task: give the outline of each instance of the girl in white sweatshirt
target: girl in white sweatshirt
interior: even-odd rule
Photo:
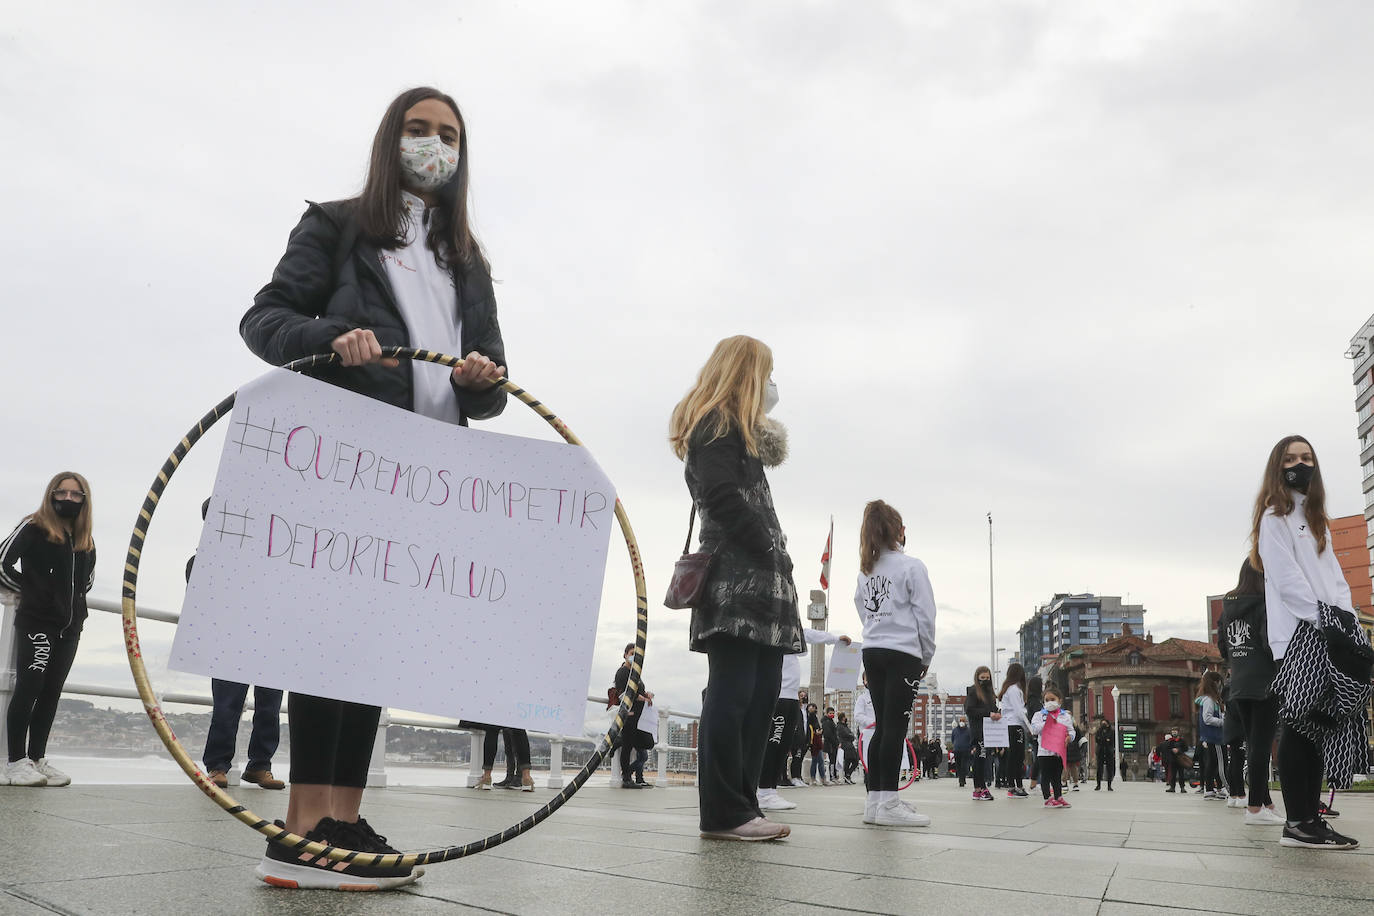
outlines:
[[[1330,539],[1329,523],[1324,506],[1324,487],[1314,450],[1302,436],[1287,436],[1272,448],[1253,512],[1251,564],[1264,572],[1268,641],[1276,665],[1282,670],[1285,653],[1301,622],[1319,627],[1319,602],[1349,611],[1353,608],[1350,590]],[[1332,830],[1317,812],[1324,764],[1318,746],[1293,728],[1283,728],[1276,758],[1286,811],[1286,822],[1280,844],[1285,846],[1322,849],[1354,849],[1359,843]]]
[[[855,606],[863,623],[862,656],[874,708],[876,724],[867,757],[869,771],[864,822],[890,826],[928,826],[931,820],[898,798],[898,778],[918,684],[928,668],[934,653],[935,601],[924,563],[904,554],[905,531],[900,514],[884,501],[876,500],[866,505],[860,535],[860,568],[855,595]]]
[[[1009,665],[999,696],[1001,719],[1008,727],[1008,744],[1003,757],[1003,770],[1008,789],[1007,798],[1025,798],[1028,794],[1023,787],[1023,777],[1025,766],[1026,731],[1028,727],[1025,698],[1026,677],[1023,665],[1014,662]]]
[[[1050,748],[1042,737],[1038,752],[1040,768],[1040,782],[1045,808],[1067,808],[1072,806],[1063,797],[1062,778],[1066,760],[1057,751]],[[1044,707],[1034,715],[1030,725],[1031,732],[1037,736],[1042,736],[1047,723],[1054,720],[1067,729],[1066,749],[1076,738],[1072,716],[1061,708],[1062,698],[1056,688],[1046,688],[1044,692]]]

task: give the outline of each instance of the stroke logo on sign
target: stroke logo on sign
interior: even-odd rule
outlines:
[[[179,670],[361,702],[509,725],[561,731],[580,731],[616,496],[610,483],[585,448],[464,428],[423,417],[294,373],[275,369],[238,392],[170,663]]]

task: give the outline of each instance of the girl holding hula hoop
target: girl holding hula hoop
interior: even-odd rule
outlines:
[[[453,98],[429,87],[403,92],[389,104],[375,135],[365,187],[358,198],[308,205],[272,277],[241,321],[240,332],[252,351],[274,366],[332,349],[341,359],[316,373],[325,381],[423,415],[461,425],[501,414],[507,398],[497,383],[505,373],[505,356],[488,265],[468,223],[468,139],[463,118]],[[291,789],[285,828],[317,842],[364,852],[396,853],[359,814],[380,711],[376,707],[290,692],[288,702],[291,749]],[[256,874],[277,887],[369,890],[399,887],[420,877],[418,870],[347,865],[292,851],[271,841]],[[381,359],[381,346],[410,346],[467,355],[462,365],[450,370],[438,364]]]
[[[860,568],[854,601],[863,625],[863,662],[872,698],[876,724],[869,752],[868,791],[864,816],[865,823],[887,826],[928,826],[932,821],[898,797],[898,780],[906,734],[917,689],[934,655],[935,602],[926,567],[920,560],[903,554],[906,537],[900,513],[880,499],[866,504],[860,534]],[[913,754],[913,769],[919,765]]]
[[[67,676],[73,663],[87,614],[86,595],[93,583],[96,556],[92,533],[92,509],[89,484],[82,475],[65,470],[51,479],[38,510],[24,518],[0,546],[0,586],[20,594],[15,620],[16,678],[7,714],[8,763],[0,775],[0,785],[60,787],[70,784],[71,778],[46,761],[46,744]]]

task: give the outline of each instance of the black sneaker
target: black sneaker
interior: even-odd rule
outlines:
[[[620,787],[623,789],[639,789],[644,788],[644,786],[629,780],[623,780]]]
[[[386,837],[380,835],[360,816],[358,821],[353,823],[335,821],[331,835],[338,845],[358,851],[381,854],[401,854],[399,850],[389,845]]]
[[[1322,818],[1336,818],[1340,816],[1339,812],[1331,809],[1329,807],[1325,802],[1319,802],[1318,807],[1318,815]]]
[[[1358,848],[1358,843],[1354,840],[1336,833],[1319,819],[1292,826],[1286,823],[1279,844],[1286,847],[1342,851]]]
[[[256,874],[263,882],[275,887],[295,889],[327,889],[349,891],[367,891],[391,889],[413,883],[420,875],[410,868],[385,868],[329,859],[326,855],[296,850],[269,839],[266,854],[256,869]],[[305,834],[305,839],[331,847],[342,846],[340,839],[357,842],[361,837],[357,824],[342,824],[330,818],[324,818],[310,831]],[[279,820],[274,823],[284,830],[285,824]]]

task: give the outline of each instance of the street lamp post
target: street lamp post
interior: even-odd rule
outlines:
[[[1120,712],[1118,703],[1119,699],[1120,691],[1118,686],[1113,686],[1111,693],[1113,703],[1114,753],[1116,757],[1116,764],[1119,770],[1122,760],[1119,736],[1120,718]]]
[[[993,518],[989,510],[987,517],[989,528],[989,588],[990,648],[995,647],[995,628],[993,562]],[[996,663],[994,658],[994,667]]]

